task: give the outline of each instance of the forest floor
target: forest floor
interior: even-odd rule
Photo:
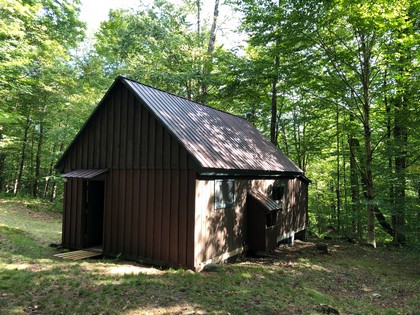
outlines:
[[[382,247],[375,249],[339,241],[314,239],[307,242],[296,242],[294,247],[282,246],[265,258],[242,257],[233,263],[223,265],[212,272],[196,273],[188,270],[158,269],[132,262],[107,258],[72,261],[61,260],[53,256],[58,251],[47,244],[60,242],[61,225],[60,215],[44,211],[46,205],[0,198],[0,314],[209,314],[420,314],[420,254],[414,250]]]

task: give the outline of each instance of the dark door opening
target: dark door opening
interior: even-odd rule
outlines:
[[[86,227],[86,247],[101,246],[103,241],[103,229],[104,207],[104,181],[88,181],[87,184],[87,196],[86,194],[87,202]]]

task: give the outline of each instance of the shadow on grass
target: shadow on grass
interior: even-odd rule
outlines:
[[[366,253],[353,257],[349,255],[345,247],[339,247],[330,255],[319,255],[309,243],[298,245],[294,248],[282,248],[265,258],[248,258],[233,264],[226,264],[216,272],[198,273],[182,270],[160,270],[129,262],[101,259],[72,262],[52,258],[53,250],[39,246],[25,232],[0,226],[0,244],[2,248],[0,255],[0,313],[11,314],[36,313],[49,314],[112,314],[179,313],[284,314],[313,313],[318,305],[327,304],[346,313],[361,313],[408,312],[416,310],[416,291],[408,292],[416,287],[416,281],[402,277],[406,285],[389,285],[389,278],[368,269],[371,276],[366,276],[366,271],[343,263],[347,255],[356,261]],[[381,289],[382,300],[373,300],[371,293]],[[399,290],[406,290],[405,296],[391,299]],[[396,275],[390,270],[391,277]]]

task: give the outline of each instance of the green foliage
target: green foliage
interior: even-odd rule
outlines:
[[[311,179],[309,202],[311,229],[315,234],[324,235],[334,228],[338,236],[348,236],[362,240],[366,237],[367,207],[376,205],[393,229],[402,231],[410,244],[419,244],[419,202],[420,112],[418,92],[420,88],[418,51],[419,47],[419,1],[405,0],[394,3],[387,1],[302,1],[228,0],[243,16],[240,31],[248,34],[246,45],[230,50],[217,43],[214,51],[208,52],[210,26],[202,19],[200,32],[196,29],[197,1],[187,1],[177,6],[167,1],[156,1],[149,5],[141,4],[134,10],[112,10],[95,35],[93,43],[85,41],[84,25],[78,18],[80,2],[76,0],[50,0],[20,1],[0,0],[0,190],[12,194],[41,197],[55,201],[50,208],[61,211],[61,180],[54,170],[55,163],[117,75],[125,75],[145,83],[247,118],[268,138],[271,134],[273,87],[276,82],[277,112],[275,134],[279,146]],[[366,198],[366,173],[372,171],[373,196]],[[391,240],[377,224],[376,231],[380,240]],[[372,157],[365,152],[365,139],[369,133]],[[364,106],[370,110],[367,117]]]

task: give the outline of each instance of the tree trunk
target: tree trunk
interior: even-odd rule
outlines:
[[[337,218],[337,229],[338,233],[340,233],[341,223],[341,205],[340,184],[340,140],[339,136],[340,132],[339,127],[339,108],[337,104],[336,109],[336,144],[337,148],[336,167],[337,174],[336,181],[337,185],[336,186]]]
[[[207,60],[205,60],[203,71],[203,76],[201,86],[201,94],[200,101],[205,103],[207,98],[209,87],[209,77],[212,71],[213,67],[213,63],[212,56],[215,49],[217,23],[219,12],[219,0],[215,0],[212,25],[211,27],[207,50]]]
[[[197,31],[198,37],[201,33],[201,0],[197,0]]]
[[[278,145],[277,124],[277,90],[278,76],[278,72],[280,65],[280,57],[277,55],[275,58],[275,65],[273,78],[272,83],[272,91],[271,110],[270,131],[270,141],[276,146]]]
[[[43,198],[46,199],[48,195],[48,193],[50,186],[51,178],[53,170],[53,162],[51,162],[47,178],[46,177],[45,183],[43,195]]]
[[[350,186],[351,194],[352,226],[355,237],[360,240],[362,239],[361,211],[360,210],[360,196],[359,175],[359,170],[357,161],[360,151],[360,142],[356,137],[354,131],[351,131],[348,139],[350,155]],[[350,122],[353,123],[355,119],[354,114],[350,112]]]
[[[213,17],[212,25],[211,27],[207,53],[212,54],[214,51],[215,47],[216,35],[217,21],[219,13],[219,0],[215,0],[214,10]]]
[[[397,94],[392,103],[394,104],[394,127],[393,132],[395,147],[395,177],[396,179],[394,187],[395,197],[395,206],[392,213],[392,222],[394,230],[394,242],[402,244],[406,243],[405,228],[406,200],[406,177],[407,159],[408,129],[407,124],[404,120],[408,115],[408,106],[410,99],[409,89],[404,78],[407,72],[406,66],[412,63],[411,51],[399,43],[396,49],[400,52],[399,67],[399,76],[397,76]],[[399,33],[401,38],[408,35],[406,29]]]
[[[392,222],[394,230],[394,242],[404,244],[406,241],[406,237],[404,233],[405,227],[405,212],[406,204],[405,200],[406,180],[406,171],[407,163],[406,159],[407,153],[406,145],[408,140],[407,128],[403,122],[403,118],[405,113],[405,101],[403,96],[395,102],[395,108],[394,131],[393,131],[395,143],[395,171],[396,179],[394,188],[395,192],[395,199],[394,208],[392,216]]]
[[[393,162],[394,152],[392,137],[391,107],[388,101],[387,95],[385,92],[384,104],[385,102],[385,107],[387,115],[387,145],[388,165],[389,187],[389,191],[388,196],[389,194],[388,202],[392,209],[395,209],[396,206],[395,203],[394,176]],[[387,73],[383,76],[385,76],[383,84],[383,90],[386,91],[388,83],[387,82]]]
[[[39,130],[39,134],[37,146],[36,160],[35,163],[35,175],[33,184],[32,195],[33,197],[37,197],[40,177],[41,159],[41,155],[43,142],[44,122],[43,120],[40,121]]]
[[[4,152],[0,152],[0,192],[4,191],[3,190],[4,184],[4,174],[5,168],[4,170],[6,154]],[[3,130],[1,125],[0,128],[0,144],[3,138]]]
[[[364,165],[363,167],[364,171],[362,175],[362,179],[364,186],[364,193],[367,204],[367,243],[376,248],[375,229],[375,213],[374,200],[375,198],[372,169],[372,145],[370,119],[370,97],[369,92],[370,86],[371,64],[370,65],[371,52],[371,48],[364,33],[360,35],[362,53],[361,68],[361,79],[363,90],[363,102],[362,106],[363,116],[364,144]]]
[[[0,154],[0,192],[4,191],[3,190],[4,184],[4,180],[5,162],[6,154],[2,152]]]
[[[28,133],[30,126],[31,125],[29,116],[28,115],[24,129],[24,133],[22,141],[21,155],[20,159],[18,175],[15,182],[14,193],[14,195],[17,195],[20,191],[24,167],[26,155],[26,149],[28,137]]]

